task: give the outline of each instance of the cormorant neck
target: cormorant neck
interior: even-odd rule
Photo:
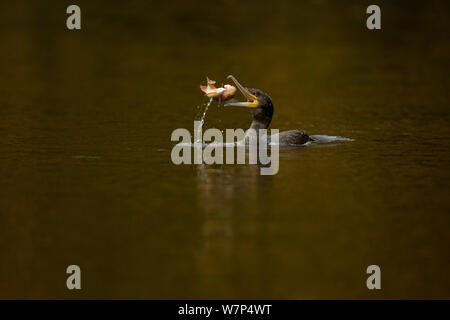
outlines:
[[[246,144],[250,143],[249,142],[249,137],[248,132],[250,129],[254,129],[258,138],[260,135],[260,129],[268,129],[269,125],[271,121],[271,117],[257,118],[253,113],[253,120],[249,129],[248,129],[246,133],[245,140]]]
[[[269,127],[271,120],[272,119],[262,119],[264,120],[257,119],[253,119],[252,123],[251,124],[250,129],[253,129],[257,130],[262,129],[266,129]]]
[[[272,119],[273,112],[273,108],[272,108],[265,110],[261,108],[257,108],[257,109],[252,110],[252,116],[253,120],[251,124],[250,128],[257,130],[262,129],[267,129],[269,126]]]

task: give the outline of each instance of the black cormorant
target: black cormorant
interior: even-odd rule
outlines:
[[[232,80],[248,101],[242,102],[229,101],[224,106],[239,106],[251,108],[253,120],[249,129],[254,129],[258,132],[259,129],[266,129],[269,127],[274,111],[272,100],[267,94],[258,89],[246,88],[240,84],[234,76],[231,75],[227,77]],[[279,145],[303,145],[306,143],[314,140],[304,132],[299,130],[287,130],[279,133]],[[246,143],[248,143],[248,137],[246,133]]]

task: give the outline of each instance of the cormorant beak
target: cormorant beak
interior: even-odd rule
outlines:
[[[247,100],[246,102],[231,102],[231,101],[225,104],[225,106],[236,106],[254,108],[258,107],[258,102],[257,97],[250,92],[250,91],[240,84],[234,76],[230,75],[227,78],[232,80],[235,84],[236,86],[242,93]]]

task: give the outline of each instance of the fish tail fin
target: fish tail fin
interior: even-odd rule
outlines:
[[[211,80],[207,77],[206,76],[208,86],[212,89],[216,90],[217,88],[213,85],[217,82],[212,80]]]

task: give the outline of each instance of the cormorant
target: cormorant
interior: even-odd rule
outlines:
[[[258,132],[259,129],[266,129],[269,127],[274,111],[272,100],[266,93],[258,89],[246,88],[240,84],[234,76],[230,75],[227,78],[231,79],[247,100],[246,102],[240,102],[230,101],[225,104],[225,106],[238,106],[251,108],[253,120],[249,129],[254,129]],[[304,132],[299,130],[287,130],[279,133],[279,145],[301,145],[314,140]],[[248,143],[248,137],[246,132],[246,143]]]

